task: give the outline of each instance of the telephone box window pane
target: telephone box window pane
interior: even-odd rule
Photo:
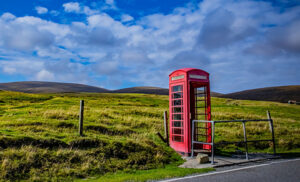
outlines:
[[[182,135],[183,134],[183,130],[179,128],[174,128],[173,130],[173,134]]]
[[[182,142],[183,142],[183,137],[181,136],[173,136],[172,140],[173,138],[173,141]]]
[[[182,122],[178,121],[174,121],[173,123],[173,127],[182,127]]]
[[[183,105],[182,104],[182,100],[174,100],[173,102],[173,106]]]
[[[178,92],[182,91],[182,85],[177,85],[179,86],[173,86],[172,88],[172,92]]]
[[[173,113],[182,113],[183,111],[182,107],[173,107]]]
[[[172,140],[176,142],[183,142],[183,125],[183,102],[183,85],[176,85],[178,86],[174,86],[171,88],[172,94],[171,92],[172,106],[172,112],[173,112],[172,116],[171,120],[172,118]]]
[[[173,120],[183,120],[182,114],[173,114]]]
[[[173,99],[182,98],[183,93],[181,92],[177,93],[173,93]]]

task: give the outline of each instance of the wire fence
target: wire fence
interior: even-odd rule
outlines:
[[[197,120],[193,120],[192,123],[192,136],[194,136],[195,127],[195,123],[211,123],[211,142],[206,142],[194,140],[194,137],[192,137],[192,146],[191,150],[192,154],[191,155],[193,158],[194,154],[194,144],[199,144],[210,145],[211,147],[211,156],[212,158],[211,163],[214,164],[214,157],[215,157],[214,153],[215,145],[214,141],[215,135],[215,125],[218,123],[230,123],[234,122],[238,123],[242,123],[243,127],[244,139],[243,141],[233,142],[226,142],[229,143],[244,143],[245,147],[246,156],[246,160],[248,160],[249,159],[248,154],[248,143],[253,142],[264,142],[269,141],[273,143],[273,154],[276,155],[275,139],[274,132],[273,121],[271,118],[270,112],[268,111],[267,110],[267,115],[268,119],[246,120],[229,120],[217,121]],[[253,140],[247,140],[246,126],[245,123],[247,122],[269,122],[270,132],[271,130],[272,137],[271,139]]]

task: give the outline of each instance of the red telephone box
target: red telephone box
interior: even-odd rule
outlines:
[[[190,155],[191,151],[191,142],[192,136],[195,141],[211,142],[211,128],[210,123],[195,123],[194,132],[194,136],[192,134],[192,120],[211,120],[211,107],[210,96],[209,73],[199,69],[189,68],[183,68],[185,69],[180,69],[173,72],[169,75],[169,114],[170,112],[169,121],[169,129],[170,133],[169,138],[170,146],[174,149],[179,153],[186,156]],[[201,151],[206,150],[210,151],[211,147],[210,145],[200,144],[194,144],[194,149],[197,153],[197,150]]]

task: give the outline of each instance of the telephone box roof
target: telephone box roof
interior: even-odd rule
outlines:
[[[208,75],[210,74],[205,71],[200,69],[192,68],[181,68],[183,69],[179,69],[174,71],[170,74],[169,75],[169,76],[178,71],[182,71],[187,73],[191,71],[198,71],[203,72]]]

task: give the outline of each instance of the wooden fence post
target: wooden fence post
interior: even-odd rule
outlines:
[[[245,122],[242,122],[243,126],[244,140],[245,147],[246,153],[246,160],[249,160],[248,153],[248,149],[247,136]]]
[[[276,155],[276,151],[275,140],[274,130],[273,121],[270,114],[269,110],[267,110],[267,116],[269,120],[270,129],[272,133],[272,137],[273,147],[273,154]]]
[[[168,128],[168,124],[167,111],[164,111],[164,122],[165,136],[165,140],[168,146],[169,146],[169,141]]]
[[[82,136],[83,134],[83,120],[84,106],[84,100],[80,100],[80,106],[79,121],[79,135]]]

